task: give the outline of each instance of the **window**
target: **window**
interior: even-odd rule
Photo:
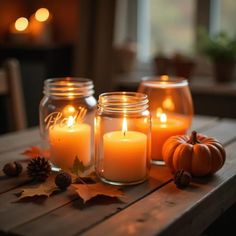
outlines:
[[[172,56],[175,52],[180,52],[184,54],[192,56],[195,52],[195,41],[197,25],[205,26],[213,34],[223,30],[236,36],[235,22],[236,22],[236,0],[149,0],[119,0],[117,9],[119,13],[117,15],[115,35],[115,43],[122,43],[128,38],[138,42],[138,57],[140,62],[149,62],[158,53],[162,53],[168,56]]]
[[[219,1],[219,0],[217,1],[220,6],[219,7],[219,25],[220,30],[226,31],[232,35],[235,35],[236,33],[235,25],[236,19],[236,1],[234,0],[223,0]]]
[[[177,0],[179,1],[171,0],[144,0],[139,0],[138,9],[138,31],[139,51],[139,55],[140,59],[144,61],[150,59],[157,53],[163,53],[166,55],[171,55],[176,52],[181,52],[186,54],[190,54],[193,52],[194,46],[195,29],[194,25],[195,7],[195,0]]]

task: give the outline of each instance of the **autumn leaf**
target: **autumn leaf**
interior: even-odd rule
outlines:
[[[42,156],[46,158],[49,158],[49,151],[47,150],[43,150],[39,147],[37,146],[33,146],[27,149],[23,152],[21,154],[26,156],[30,158],[35,158],[39,156]]]
[[[94,173],[94,169],[93,166],[85,166],[81,160],[76,156],[74,160],[73,165],[71,169],[71,173],[81,177],[83,177],[81,178],[89,176],[93,171]]]
[[[83,199],[84,203],[85,203],[89,200],[99,195],[103,195],[104,196],[120,198],[121,197],[125,194],[124,193],[116,187],[111,186],[103,184],[104,183],[96,183],[94,184],[74,184],[72,185],[79,196]]]
[[[46,182],[39,184],[35,186],[35,185],[25,188],[24,187],[20,193],[20,197],[19,195],[18,199],[19,200],[30,197],[41,196],[49,197],[52,193],[58,190],[58,187],[55,185],[54,180],[55,179],[51,179]]]
[[[74,175],[79,175],[80,172],[84,172],[86,168],[83,163],[83,162],[79,160],[77,156],[76,156],[74,160],[73,165],[71,169],[71,173],[76,174]]]

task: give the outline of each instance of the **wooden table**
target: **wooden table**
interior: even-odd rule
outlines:
[[[1,172],[0,183],[0,228],[1,232],[24,235],[127,235],[198,235],[236,201],[236,120],[222,119],[206,117],[194,117],[193,128],[207,135],[213,136],[220,140],[226,147],[227,159],[225,165],[218,173],[213,176],[198,179],[194,179],[193,183],[188,187],[182,190],[177,188],[173,182],[172,177],[167,168],[163,166],[153,167],[151,173],[152,178],[142,184],[125,188],[126,203],[104,197],[100,197],[90,201],[84,205],[81,200],[70,190],[54,195],[43,201],[35,201],[15,203],[16,199],[14,193],[19,192],[21,188],[27,184],[29,180],[24,174],[17,178],[6,178]],[[40,143],[40,138],[37,129],[32,129],[27,131],[5,135],[0,138],[0,166],[11,160],[24,160],[23,156],[19,155],[25,148]]]

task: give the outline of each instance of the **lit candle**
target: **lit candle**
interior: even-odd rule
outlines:
[[[19,17],[10,27],[10,40],[16,43],[26,43],[29,39],[29,31],[28,27],[29,23],[27,18],[23,17]]]
[[[66,170],[72,168],[76,156],[79,160],[83,162],[84,165],[89,165],[91,158],[91,126],[87,124],[83,123],[79,123],[75,122],[75,116],[70,116],[66,119],[64,119],[64,122],[52,125],[49,129],[50,156],[53,163],[59,167]]]
[[[173,114],[167,114],[163,112],[161,108],[158,108],[156,113],[156,117],[152,117],[152,124],[151,141],[152,145],[151,150],[151,157],[153,161],[163,160],[162,155],[162,147],[166,140],[170,137],[176,135],[181,135],[186,133],[188,128],[188,122],[186,122],[186,118],[182,117],[181,115]]]
[[[31,36],[33,39],[35,43],[39,43],[41,44],[50,42],[52,38],[52,34],[51,21],[52,17],[48,9],[46,8],[39,8],[30,18],[30,23],[29,25]]]
[[[122,131],[114,131],[106,133],[103,137],[104,153],[104,172],[103,174],[105,178],[111,181],[120,182],[130,182],[139,181],[145,178],[146,174],[147,166],[147,135],[140,132],[134,131],[128,131],[127,126],[127,121],[124,117],[123,122]]]

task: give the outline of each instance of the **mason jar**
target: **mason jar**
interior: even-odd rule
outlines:
[[[100,179],[104,182],[115,185],[128,185],[140,183],[146,180],[149,172],[150,166],[150,114],[148,110],[148,100],[146,94],[131,92],[109,92],[109,93],[100,94],[95,119],[95,170]]]
[[[40,130],[41,136],[45,142],[49,150],[50,160],[54,166],[64,170],[68,170],[72,168],[75,160],[81,161],[85,166],[89,166],[92,162],[93,149],[94,121],[94,116],[97,102],[93,96],[94,92],[93,82],[91,80],[83,78],[66,77],[64,78],[53,78],[45,80],[43,93],[45,94],[40,103]]]
[[[143,78],[137,91],[144,93],[148,95],[152,124],[151,134],[152,138],[151,158],[153,164],[164,164],[162,154],[162,148],[166,140],[170,137],[176,135],[181,135],[186,134],[189,130],[191,126],[193,114],[193,106],[191,94],[189,87],[188,82],[185,78],[162,75],[164,76],[151,77],[147,77]]]

